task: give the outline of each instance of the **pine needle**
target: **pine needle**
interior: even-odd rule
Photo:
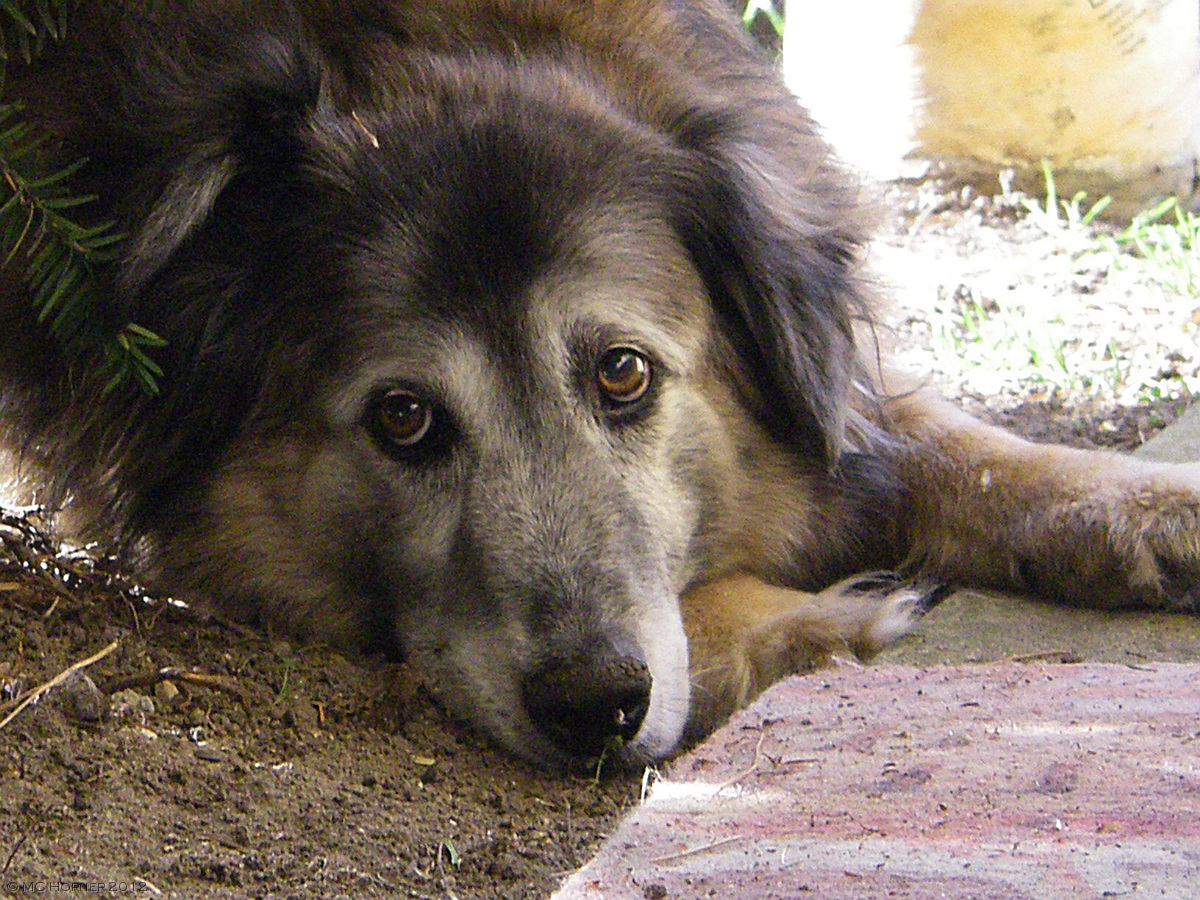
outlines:
[[[0,256],[4,269],[24,258],[24,276],[37,319],[48,324],[52,337],[71,354],[96,361],[107,393],[132,380],[147,393],[156,395],[162,370],[146,351],[166,342],[132,322],[115,328],[105,325],[96,305],[98,279],[102,269],[114,260],[117,243],[124,238],[112,221],[85,227],[69,214],[95,201],[95,196],[72,193],[70,182],[87,161],[81,158],[61,168],[46,169],[41,151],[44,138],[23,116],[20,103],[0,103],[0,230]],[[0,0],[0,94],[3,90],[5,68],[15,56],[30,65],[48,42],[60,40],[66,33],[68,15],[77,5],[79,0]]]

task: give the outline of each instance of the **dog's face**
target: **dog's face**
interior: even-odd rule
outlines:
[[[707,288],[671,220],[670,155],[634,135],[536,101],[526,103],[519,126],[509,116],[460,119],[443,107],[436,121],[355,114],[371,139],[318,133],[311,152],[329,166],[299,191],[307,213],[279,235],[271,252],[284,268],[274,288],[304,315],[282,314],[286,339],[270,350],[273,376],[231,448],[221,456],[200,520],[205,524],[180,565],[194,565],[197,547],[219,548],[221,592],[254,596],[285,620],[302,618],[316,635],[354,640],[365,627],[396,647],[425,673],[451,708],[508,746],[541,763],[608,753],[641,761],[663,756],[680,738],[689,709],[688,658],[678,596],[704,566],[702,522],[711,526],[732,455],[719,405],[730,406]],[[579,129],[568,141],[547,136],[570,125]]]
[[[440,218],[447,209],[430,196],[403,205],[405,222],[387,221],[350,268],[361,315],[350,366],[325,400],[339,440],[320,482],[332,507],[372,508],[380,584],[389,585],[397,640],[454,707],[506,743],[538,759],[601,752],[605,740],[622,738],[636,757],[661,756],[677,742],[688,708],[687,654],[677,599],[696,567],[691,548],[713,480],[711,461],[694,459],[719,421],[698,386],[705,381],[711,324],[703,285],[665,218],[630,198],[590,197],[546,221],[529,222],[535,202],[552,207],[550,171],[581,171],[584,159],[538,160],[511,134],[497,136],[517,166],[507,184],[441,186],[436,194],[452,198],[451,228]],[[489,212],[458,207],[472,190]],[[467,156],[460,174],[471,180],[481,168]]]
[[[724,144],[741,152],[735,115],[709,109],[678,117],[677,134],[651,126],[561,65],[392,65],[382,87],[359,104],[334,103],[320,66],[283,54],[275,42],[270,59],[237,66],[237,83],[189,111],[218,133],[175,157],[123,270],[128,315],[168,338],[168,389],[130,434],[126,480],[139,481],[146,529],[158,538],[157,566],[165,585],[217,598],[312,637],[396,647],[426,673],[452,709],[516,752],[544,764],[611,753],[634,762],[660,757],[676,747],[689,713],[688,656],[678,598],[689,584],[728,564],[721,544],[748,523],[726,520],[756,455],[822,461],[839,440],[849,337],[849,238],[800,209],[779,213],[763,197],[782,185],[766,156],[731,159]],[[828,363],[814,364],[812,349],[833,352]],[[224,103],[237,109],[213,118],[210,107]]]
[[[454,708],[509,745],[541,761],[619,748],[636,758],[659,757],[676,745],[688,711],[687,652],[677,599],[699,564],[693,548],[721,466],[711,447],[721,421],[703,392],[711,323],[702,283],[663,220],[607,202],[554,236],[565,244],[518,285],[493,282],[491,267],[508,263],[458,237],[444,259],[460,269],[430,272],[423,288],[414,288],[415,254],[426,252],[426,234],[387,227],[354,268],[367,275],[360,299],[366,310],[354,339],[354,360],[324,399],[334,439],[321,456],[313,483],[324,507],[356,510],[339,544],[357,551],[364,509],[371,525],[370,565],[387,594],[396,640]],[[513,234],[504,226],[484,240],[504,246]]]

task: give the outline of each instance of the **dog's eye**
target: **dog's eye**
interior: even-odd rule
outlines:
[[[435,425],[435,410],[431,402],[414,391],[402,388],[394,388],[380,392],[374,399],[369,410],[367,425],[370,432],[385,448],[400,452],[411,451],[428,438]]]
[[[643,398],[649,389],[652,381],[652,366],[646,356],[632,348],[618,345],[606,351],[599,361],[596,378],[598,386],[605,397],[612,402],[619,405],[631,404]]]

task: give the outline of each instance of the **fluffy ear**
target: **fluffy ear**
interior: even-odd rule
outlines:
[[[122,115],[146,161],[145,184],[132,186],[132,195],[154,191],[141,205],[140,224],[127,245],[121,280],[124,295],[133,296],[160,272],[175,253],[209,220],[220,199],[236,180],[261,184],[260,202],[269,199],[268,185],[279,176],[298,170],[303,147],[301,133],[321,102],[324,77],[319,59],[303,40],[298,23],[282,21],[231,38],[220,31],[239,26],[202,21],[198,27],[193,21],[185,47],[163,46],[160,36],[147,36],[149,50],[132,64],[132,76],[123,83]],[[155,22],[160,33],[172,33],[168,23]]]
[[[826,146],[816,137],[801,109],[793,107],[760,109],[751,116],[729,112],[700,114],[688,124],[683,138],[696,164],[682,234],[710,293],[721,324],[756,389],[755,413],[774,436],[833,466],[843,444],[850,391],[857,367],[852,323],[868,313],[855,270],[860,241],[847,178],[832,166]]]
[[[150,401],[130,391],[123,433],[108,451],[122,486],[119,493],[134,531],[173,515],[188,481],[174,476],[182,461],[198,470],[217,456],[256,398],[266,356],[279,338],[273,326],[286,309],[287,293],[280,288],[298,251],[284,239],[295,220],[304,218],[314,190],[309,171],[316,130],[334,127],[323,58],[305,39],[297,22],[267,13],[284,5],[247,5],[248,12],[204,19],[186,2],[156,5],[142,25],[136,16],[115,16],[114,50],[93,66],[100,88],[114,102],[104,104],[101,137],[86,147],[94,180],[103,181],[114,214],[128,233],[106,311],[115,321],[134,321],[166,340],[157,357],[165,372],[161,394]]]

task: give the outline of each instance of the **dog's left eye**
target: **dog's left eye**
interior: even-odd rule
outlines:
[[[432,442],[438,430],[437,411],[433,402],[414,390],[398,387],[380,391],[372,400],[365,421],[367,429],[383,449],[391,455],[409,457],[424,449]]]
[[[643,398],[649,390],[652,382],[652,367],[648,357],[631,347],[617,346],[607,350],[599,361],[596,377],[597,384],[605,398],[613,403],[623,406],[634,403]]]

